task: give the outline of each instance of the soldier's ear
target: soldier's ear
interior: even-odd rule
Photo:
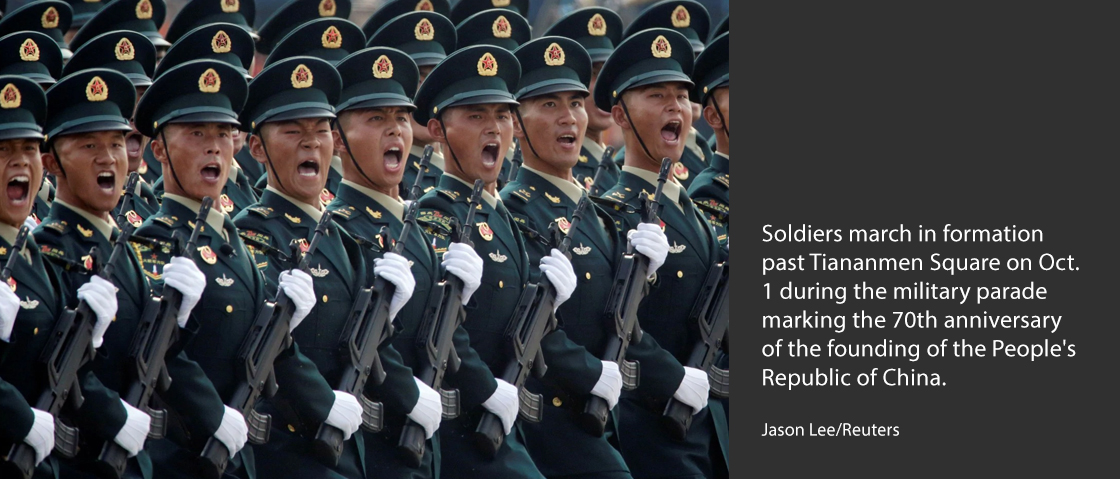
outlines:
[[[624,130],[631,130],[632,127],[627,119],[625,112],[621,106],[616,104],[611,109],[611,113],[614,123]]]
[[[443,128],[441,128],[441,120],[433,118],[434,119],[430,119],[427,125],[427,129],[429,134],[435,141],[440,142],[445,142],[446,139],[443,133]]]
[[[719,115],[714,107],[710,104],[703,107],[702,115],[706,122],[711,126],[714,131],[722,130],[723,126],[723,123]]]
[[[519,117],[515,115],[513,120],[513,132],[515,137],[520,140],[524,141],[526,137],[524,128]]]
[[[267,160],[260,133],[249,136],[248,142],[250,154],[257,162],[263,165],[267,165]]]
[[[51,148],[44,152],[41,153],[41,161],[43,166],[43,170],[57,177],[63,176],[59,165],[59,161],[55,153],[55,148]]]

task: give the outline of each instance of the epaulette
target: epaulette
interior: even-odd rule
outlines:
[[[40,224],[45,230],[52,230],[60,234],[66,234],[68,229],[68,225],[65,221],[55,220],[53,219]]]
[[[519,188],[516,190],[511,192],[509,196],[517,199],[526,204],[530,201],[532,197],[532,193],[527,189],[523,188]]]
[[[714,181],[721,184],[725,187],[729,189],[729,173],[724,173],[714,177]]]
[[[457,191],[444,189],[439,189],[436,191],[440,194],[445,196],[454,202],[459,201],[466,201],[462,194]]]
[[[273,208],[269,207],[264,207],[259,206],[255,207],[245,208],[251,212],[266,218],[269,218],[274,212]]]

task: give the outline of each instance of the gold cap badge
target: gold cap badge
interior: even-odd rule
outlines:
[[[658,35],[653,42],[651,46],[652,55],[656,58],[670,58],[672,53],[672,49],[671,45],[663,35]]]
[[[477,69],[480,76],[496,76],[498,71],[498,65],[496,59],[491,53],[487,52],[480,59],[477,65]]]
[[[494,22],[492,26],[493,36],[496,38],[510,38],[512,34],[512,29],[508,20],[504,15],[500,15]]]
[[[321,37],[321,42],[324,48],[331,49],[339,49],[342,45],[342,33],[334,26],[330,26],[324,32]]]
[[[0,92],[0,108],[7,109],[17,108],[20,106],[22,97],[20,92],[14,84],[7,83]]]
[[[591,17],[588,23],[588,31],[591,36],[604,36],[607,31],[607,26],[604,17],[600,14],[597,13]]]
[[[505,7],[510,5],[511,1],[512,0],[492,0],[492,5],[495,7]]]
[[[211,43],[212,51],[215,53],[227,53],[231,51],[232,47],[232,41],[228,34],[222,30],[219,30],[212,39]]]
[[[551,66],[562,66],[565,62],[565,51],[556,43],[551,43],[544,53],[544,57],[546,65]]]
[[[135,11],[137,18],[143,20],[151,19],[153,15],[153,7],[150,0],[141,0],[137,4]]]
[[[430,0],[423,0],[418,2],[416,6],[415,11],[434,11],[434,6]]]
[[[671,17],[672,25],[676,28],[686,28],[690,26],[691,18],[689,13],[684,5],[678,5],[674,10]]]
[[[414,30],[416,39],[420,41],[431,41],[434,37],[434,27],[429,20],[425,18],[418,22]]]
[[[58,27],[59,23],[59,15],[57,9],[52,6],[45,10],[41,17],[41,24],[44,29],[53,29]]]
[[[373,77],[379,79],[388,79],[393,77],[393,66],[391,60],[386,55],[382,55],[373,63]]]
[[[321,0],[318,6],[318,10],[320,17],[334,16],[336,12],[336,5],[334,0]]]
[[[216,93],[220,91],[221,81],[219,74],[212,67],[203,72],[198,81],[199,89],[201,92],[208,93]]]
[[[311,87],[313,84],[313,75],[309,68],[303,64],[299,64],[293,71],[291,78],[291,82],[294,88],[299,89]]]
[[[225,13],[237,13],[240,7],[239,0],[221,0],[221,10]]]
[[[20,45],[20,56],[21,60],[31,62],[38,61],[40,57],[40,53],[39,48],[35,42],[30,38],[28,38]]]
[[[94,76],[87,85],[86,92],[87,99],[92,102],[97,102],[106,100],[108,97],[108,87],[104,80],[98,76]]]
[[[118,61],[132,61],[135,57],[135,50],[134,46],[128,38],[121,38],[116,45],[114,50],[115,56]]]

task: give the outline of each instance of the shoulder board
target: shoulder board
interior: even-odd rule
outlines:
[[[246,209],[251,212],[266,218],[270,217],[274,212],[273,208],[269,207],[263,207],[257,206],[259,207],[251,207]]]
[[[41,224],[45,231],[52,231],[56,232],[60,234],[64,234],[68,231],[68,226],[65,221],[55,220],[49,220]]]
[[[528,189],[524,188],[518,188],[510,193],[509,196],[512,198],[518,199],[527,204],[532,198],[532,193]]]
[[[729,173],[724,173],[719,175],[714,178],[715,182],[723,185],[724,187],[729,188]]]
[[[438,188],[435,190],[440,194],[446,197],[454,202],[457,201],[466,201],[462,194],[457,191]]]

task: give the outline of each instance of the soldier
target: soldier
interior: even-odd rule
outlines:
[[[266,281],[266,290],[272,291],[293,276],[314,282],[313,301],[317,303],[306,318],[307,325],[292,335],[301,352],[314,362],[315,375],[289,384],[288,389],[302,389],[305,396],[321,398],[319,403],[309,403],[302,409],[273,401],[274,426],[268,443],[257,448],[261,477],[281,477],[293,473],[301,477],[337,477],[360,478],[365,476],[360,454],[362,434],[351,437],[361,423],[361,408],[356,397],[345,391],[332,391],[330,385],[338,383],[343,364],[338,344],[356,293],[369,283],[363,253],[354,240],[337,228],[331,228],[312,257],[311,276],[292,268],[298,256],[291,246],[306,247],[323,213],[322,195],[333,150],[334,139],[329,126],[340,89],[339,75],[328,62],[310,57],[293,57],[267,65],[250,84],[250,94],[241,116],[241,125],[251,127],[250,149],[256,159],[267,166],[268,185],[259,202],[243,211],[234,219]],[[324,418],[326,423],[342,430],[347,441],[336,467],[327,467],[309,454],[310,444]],[[399,286],[394,301],[398,307],[406,302],[414,283],[403,261],[380,262],[374,272]],[[292,260],[285,261],[270,250],[291,251]],[[334,403],[327,412],[323,406]]]
[[[413,107],[411,100],[416,88],[418,73],[410,58],[401,51],[387,48],[372,48],[357,52],[342,61],[338,68],[343,80],[343,93],[337,106],[335,149],[343,159],[344,178],[335,199],[328,207],[346,230],[366,243],[384,245],[383,251],[400,238],[405,207],[395,192],[405,167],[403,156],[412,140],[408,118]],[[411,366],[416,365],[417,332],[433,301],[432,294],[436,283],[440,280],[438,263],[430,244],[421,231],[414,229],[410,237],[399,239],[405,242],[403,264],[410,264],[410,273],[416,281],[412,297],[396,316],[403,328],[381,352],[382,360],[395,359],[405,366],[398,371],[392,371],[384,384],[369,391],[388,406],[392,405],[384,430],[376,434],[365,434],[365,462],[368,477],[403,478],[437,478],[438,439],[431,442],[419,468],[411,468],[403,462],[396,448],[406,417],[423,426],[430,439],[440,425],[442,410],[438,393],[412,376]],[[389,228],[387,237],[381,235],[381,227]],[[385,257],[398,256],[386,252]]]
[[[203,26],[193,30],[182,36],[169,50],[156,69],[156,78],[175,66],[193,60],[207,58],[222,61],[232,66],[249,80],[247,69],[252,59],[253,51],[251,35],[246,31],[232,24],[215,23]],[[238,152],[234,159],[230,173],[222,193],[215,201],[215,206],[231,217],[258,200],[258,195],[253,185],[257,178],[247,167],[256,168],[263,172],[263,167],[247,154],[248,150],[240,147],[238,140],[244,137],[239,130],[234,130],[234,145]],[[149,174],[153,172],[158,176],[163,172],[149,147],[144,156],[146,164],[152,165],[148,170]],[[156,180],[155,191],[162,193],[163,179]]]
[[[155,63],[155,46],[143,35],[130,31],[119,30],[99,35],[80,47],[63,69],[63,76],[82,70],[93,68],[107,68],[121,72],[131,81],[136,91],[135,98],[139,98],[150,85]],[[136,199],[130,211],[125,212],[129,221],[138,227],[143,220],[159,209],[159,202],[150,185],[145,180],[137,183],[135,191]],[[125,134],[125,149],[127,156],[127,174],[141,169],[143,164],[142,153],[150,140],[134,128]],[[118,213],[114,209],[113,218]]]
[[[44,90],[55,83],[55,79],[61,77],[62,63],[62,53],[56,43],[43,33],[32,31],[20,31],[0,37],[0,75],[17,75],[36,82]],[[34,196],[34,207],[25,220],[32,230],[48,212],[54,197],[54,187],[47,175],[41,175],[41,183],[37,188],[38,194]]]
[[[709,268],[720,256],[716,235],[686,195],[682,184],[674,179],[665,183],[659,214],[670,243],[669,255],[651,284],[649,295],[637,311],[645,334],[641,344],[652,338],[677,361],[641,364],[640,388],[623,393],[620,403],[620,449],[635,478],[672,477],[713,477],[714,471],[709,456],[713,433],[713,420],[708,410],[708,373],[683,366],[698,335],[698,324],[687,319]],[[612,213],[620,230],[634,228],[641,220],[644,199],[651,196],[657,185],[656,176],[663,157],[679,163],[685,150],[683,131],[692,121],[688,90],[693,86],[687,72],[692,72],[693,60],[688,39],[671,29],[650,29],[635,34],[621,43],[602,68],[594,93],[597,105],[610,106],[613,119],[623,130],[627,148],[619,183],[602,197],[614,206]],[[670,397],[692,407],[695,418],[684,442],[673,441],[661,424],[661,415]]]
[[[164,39],[173,44],[188,33],[202,26],[217,23],[233,24],[240,27],[252,36],[256,37],[253,27],[255,16],[255,0],[192,0],[184,5],[171,21]],[[249,67],[251,62],[246,62],[244,66]]]
[[[163,55],[171,44],[160,35],[160,29],[166,16],[166,3],[162,0],[113,0],[109,2],[82,26],[69,42],[70,47],[76,50],[94,38],[104,33],[117,30],[127,30],[137,32],[147,37],[155,47],[157,62]]]
[[[547,477],[630,478],[626,463],[606,438],[591,436],[578,427],[575,419],[591,394],[603,398],[612,408],[618,401],[623,381],[617,363],[598,359],[612,330],[605,327],[603,315],[614,278],[614,263],[624,246],[609,215],[592,206],[574,232],[569,229],[572,215],[586,192],[574,179],[573,167],[579,163],[579,146],[588,122],[584,103],[591,72],[591,58],[576,41],[560,37],[543,37],[521,46],[515,53],[524,70],[517,91],[515,134],[522,142],[525,163],[515,179],[500,192],[518,227],[525,233],[531,263],[549,254],[548,247],[541,242],[552,223],[572,239],[572,261],[579,283],[576,294],[558,310],[558,319],[562,326],[541,340],[548,371],[541,381],[530,378],[529,385],[545,398],[541,423],[522,422],[526,446],[541,472]],[[659,227],[641,227],[630,235],[640,252],[662,260],[669,247]],[[562,451],[554,446],[558,442],[564,444]]]
[[[46,34],[55,41],[59,48],[64,62],[70,59],[72,53],[65,39],[65,34],[69,29],[73,20],[73,11],[70,5],[60,0],[41,0],[28,3],[9,12],[5,12],[0,22],[0,37],[19,31],[34,31]]]
[[[233,154],[232,128],[238,125],[237,119],[248,90],[243,75],[227,64],[209,59],[185,63],[165,72],[146,93],[137,107],[136,123],[141,132],[152,138],[152,150],[166,173],[165,193],[160,211],[145,222],[135,234],[155,241],[170,242],[174,235],[190,235],[201,199],[219,197],[230,170]],[[198,323],[196,337],[184,351],[200,365],[223,404],[228,404],[245,368],[237,358],[242,343],[268,297],[265,293],[265,283],[231,219],[220,208],[213,208],[201,229],[196,250],[197,264],[206,277],[206,287],[191,317]],[[211,436],[191,432],[173,440],[154,441],[149,447],[157,477],[196,477],[198,454]],[[274,365],[280,390],[304,411],[308,404],[335,398],[300,396],[302,392],[316,392],[301,386],[319,376],[313,364],[294,347],[282,353]],[[252,478],[256,470],[252,448],[242,448],[246,439],[243,416],[226,407],[214,436],[233,454],[225,475],[231,477]],[[158,291],[164,285],[165,265],[173,260],[167,249],[138,247],[145,273]],[[313,306],[311,282],[297,280],[281,281],[280,287],[297,305],[290,328],[294,329]],[[226,424],[240,424],[239,434],[227,434]]]
[[[694,55],[698,55],[704,48],[704,41],[708,36],[710,17],[703,5],[693,0],[664,0],[645,9],[627,28],[623,35],[625,39],[641,31],[652,28],[665,28],[675,30],[687,38]],[[672,174],[686,189],[694,179],[707,165],[712,155],[707,143],[703,138],[707,138],[708,134],[702,134],[694,127],[689,128],[685,141],[685,153],[681,161],[674,164]],[[693,103],[692,108],[693,118],[699,122],[701,114],[700,104]],[[616,161],[620,161],[624,156],[624,151],[620,151],[616,156]],[[700,122],[700,126],[707,128],[706,123]]]
[[[368,35],[367,46],[396,48],[408,54],[418,67],[419,73],[418,84],[422,84],[431,70],[451,52],[455,51],[457,41],[454,26],[440,11],[446,7],[446,0],[431,1],[433,11],[416,11],[395,16],[383,23],[374,23],[373,18],[362,28],[368,29],[372,26],[381,28]],[[405,200],[416,199],[408,196],[417,174],[424,175],[420,190],[425,193],[434,188],[443,172],[445,160],[439,149],[439,144],[428,135],[426,126],[417,124],[409,114],[413,139],[406,169],[399,190],[400,197]],[[398,0],[384,6],[373,15],[377,18],[384,10],[386,18],[414,0]],[[434,150],[427,171],[419,172],[420,156],[427,145],[433,146]],[[421,0],[417,10],[428,0]]]
[[[529,0],[515,0],[511,1],[507,0],[460,0],[451,7],[449,17],[454,24],[459,25],[469,17],[484,10],[498,8],[508,10],[523,17],[527,16],[529,12]]]
[[[28,372],[45,347],[56,319],[63,310],[60,287],[54,271],[46,268],[32,237],[22,251],[14,250],[13,245],[19,230],[31,212],[43,172],[39,154],[39,147],[43,138],[41,126],[46,114],[46,96],[35,82],[19,76],[1,75],[0,80],[0,156],[0,175],[9,193],[0,196],[0,265],[13,264],[10,277],[0,288],[0,356],[7,360],[0,362],[0,417],[0,448],[6,451],[14,444],[25,443],[33,448],[36,454],[36,478],[54,477],[58,471],[54,458],[47,460],[54,445],[54,418],[50,413],[32,407],[44,385],[43,381]],[[9,260],[14,256],[24,256],[14,261]]]
[[[275,10],[272,14],[258,29],[259,38],[256,43],[256,52],[253,71],[254,75],[264,67],[266,58],[281,40],[285,38],[290,31],[312,19],[330,17],[345,19],[349,17],[351,9],[351,0],[291,0]]]
[[[363,23],[362,30],[366,37],[372,39],[376,32],[398,17],[411,12],[423,12],[436,13],[446,18],[450,12],[449,0],[387,0]],[[408,37],[399,40],[403,43],[411,41]],[[390,46],[396,48],[394,45],[369,45],[373,46]]]
[[[689,195],[698,207],[705,211],[709,222],[715,230],[720,243],[723,247],[729,243],[729,224],[730,204],[729,181],[729,142],[730,98],[729,61],[729,33],[725,33],[713,41],[697,60],[692,77],[696,85],[691,94],[704,106],[703,112],[705,121],[713,127],[717,141],[717,148],[707,169],[700,173],[689,188]]]
[[[612,10],[600,7],[587,7],[573,12],[560,20],[545,32],[545,36],[561,36],[573,39],[586,49],[592,60],[591,82],[588,88],[593,91],[599,72],[616,45],[622,41],[622,19]],[[620,173],[619,166],[612,161],[608,162],[598,183],[593,182],[605,152],[604,134],[614,125],[610,114],[596,106],[593,96],[589,95],[584,102],[588,123],[578,162],[572,170],[576,180],[590,192],[607,190],[614,186]]]
[[[512,140],[512,107],[516,105],[512,95],[520,74],[520,67],[512,53],[494,45],[479,45],[462,49],[451,55],[434,69],[417,94],[414,116],[418,123],[427,124],[429,133],[441,143],[451,160],[437,188],[420,198],[421,219],[430,223],[429,231],[434,235],[437,253],[464,245],[449,246],[451,218],[465,219],[473,181],[482,180],[485,186],[474,224],[464,226],[476,229],[474,243],[479,256],[491,259],[484,268],[480,286],[465,305],[467,318],[463,326],[469,333],[470,349],[456,348],[464,362],[482,360],[493,371],[503,366],[505,332],[524,288],[531,279],[525,247],[508,211],[497,196],[496,184],[503,157]],[[543,477],[531,460],[518,434],[511,434],[518,414],[517,388],[503,380],[477,376],[469,382],[456,376],[451,382],[460,389],[462,414],[458,418],[445,421],[440,431],[443,477]],[[507,435],[493,459],[487,459],[472,443],[471,439],[482,413],[489,411],[499,417]],[[559,303],[571,295],[575,280],[570,264],[563,255],[554,254],[542,259],[540,268],[557,286]]]

